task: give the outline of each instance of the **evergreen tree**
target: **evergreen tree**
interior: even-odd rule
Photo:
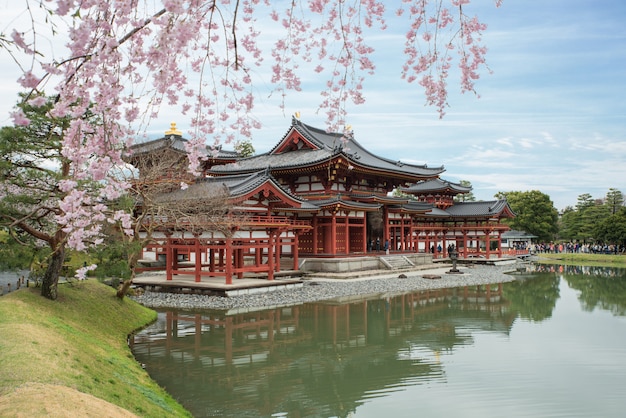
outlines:
[[[609,208],[610,214],[616,214],[624,205],[624,196],[620,190],[614,188],[610,188],[607,194],[605,199],[605,203]]]
[[[531,191],[524,191],[500,192],[496,194],[495,198],[506,198],[511,208],[516,214],[515,218],[506,221],[512,229],[524,231],[537,236],[539,241],[550,241],[554,239],[558,230],[558,212],[551,201],[549,196],[536,190]]]
[[[247,139],[245,140],[241,140],[236,142],[234,146],[234,150],[239,153],[241,157],[249,157],[254,155],[256,151],[251,141]]]
[[[460,194],[454,197],[454,201],[457,202],[472,202],[476,201],[476,197],[474,195],[472,191],[470,191],[470,192],[462,194]],[[471,182],[467,180],[460,180],[459,184],[462,186],[471,188],[472,186]]]
[[[64,213],[61,203],[67,194],[67,190],[61,187],[61,183],[69,178],[72,166],[63,154],[62,137],[63,133],[70,125],[70,118],[52,118],[48,113],[53,105],[53,101],[42,98],[43,103],[40,107],[31,105],[32,101],[22,103],[17,107],[31,120],[30,124],[25,126],[3,127],[0,131],[0,207],[0,225],[6,228],[13,238],[22,244],[43,243],[49,250],[42,267],[45,271],[42,280],[42,295],[51,299],[56,299],[56,288],[65,258],[65,249],[67,242],[67,234],[58,220]],[[22,239],[26,234],[30,239]]]
[[[595,236],[599,242],[618,244],[624,248],[626,245],[626,207],[622,206],[617,213],[612,214],[597,224],[596,228],[594,230]]]

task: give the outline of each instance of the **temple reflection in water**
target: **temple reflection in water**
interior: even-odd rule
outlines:
[[[339,300],[252,312],[229,314],[214,312],[160,312],[157,322],[131,339],[132,348],[138,361],[148,364],[148,373],[196,416],[268,416],[274,414],[293,416],[347,416],[368,399],[409,386],[446,378],[438,356],[472,342],[472,334],[478,331],[508,334],[516,316],[502,296],[502,284],[491,285],[426,291],[400,295],[377,295],[371,299]]]

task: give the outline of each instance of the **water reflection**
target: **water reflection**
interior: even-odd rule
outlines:
[[[572,327],[572,321],[581,324],[578,315],[565,314],[554,320],[560,300],[566,297],[576,302],[575,295],[584,310],[598,309],[623,316],[626,303],[626,271],[541,265],[517,273],[519,280],[511,283],[419,292],[360,301],[315,303],[277,309],[229,315],[218,312],[160,312],[157,322],[132,338],[133,351],[151,375],[196,416],[249,417],[281,416],[298,417],[347,417],[357,413],[366,416],[378,403],[385,405],[392,399],[395,416],[412,416],[416,395],[423,409],[428,402],[438,403],[434,410],[438,416],[461,415],[469,403],[455,405],[446,399],[471,396],[473,405],[493,402],[517,412],[513,416],[572,416],[571,411],[582,411],[579,416],[585,416],[592,394],[608,412],[623,398],[612,389],[618,385],[603,376],[591,389],[584,387],[589,378],[599,378],[586,362],[601,359],[608,364],[614,364],[610,376],[622,376],[626,359],[624,338],[620,337],[606,345],[602,339],[605,334],[603,326],[590,326],[593,337],[586,338],[581,327]],[[553,376],[564,376],[571,372],[592,374],[564,380],[573,386],[542,387]],[[551,331],[535,339],[529,325],[547,323]],[[580,356],[577,369],[564,361],[566,352]],[[533,410],[514,407],[521,395],[528,398]],[[524,340],[511,342],[514,325],[519,319],[518,335],[525,335]],[[427,389],[404,401],[405,395],[421,387]],[[547,403],[540,400],[549,392],[556,399]],[[512,376],[522,374],[530,377],[517,382]],[[466,382],[482,381],[479,393],[475,384],[460,384]],[[475,346],[480,346],[480,353],[472,356]],[[515,395],[506,395],[508,386]],[[587,348],[586,340],[596,344]],[[463,354],[471,361],[464,364]],[[558,411],[547,411],[548,405]]]
[[[158,322],[133,338],[133,349],[138,361],[145,363],[150,374],[159,382],[166,382],[167,389],[197,416],[267,416],[278,411],[294,416],[346,416],[367,399],[382,396],[410,384],[446,378],[438,359],[441,353],[472,342],[471,330],[482,330],[507,334],[515,316],[502,296],[503,285],[496,285],[420,292],[352,303],[320,303],[228,316],[218,313],[163,312],[159,314]]]
[[[608,311],[616,315],[622,316],[626,315],[626,300],[623,295],[626,295],[626,269],[622,268],[590,266],[548,265],[538,265],[534,268],[538,271],[555,273],[566,280],[570,288],[574,289],[580,292],[579,297],[583,309],[587,311],[592,311],[597,308]]]

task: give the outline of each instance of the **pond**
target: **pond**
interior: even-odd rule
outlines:
[[[516,282],[419,292],[385,298],[346,303],[326,302],[231,315],[215,312],[159,312],[158,321],[132,338],[131,345],[138,361],[144,363],[147,371],[196,417],[452,417],[623,417],[626,406],[626,269],[538,265],[533,272],[518,274]]]

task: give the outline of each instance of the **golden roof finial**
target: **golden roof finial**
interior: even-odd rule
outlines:
[[[165,130],[165,135],[173,135],[182,136],[182,132],[181,131],[177,129],[176,124],[175,122],[171,122],[170,129],[166,131]]]

